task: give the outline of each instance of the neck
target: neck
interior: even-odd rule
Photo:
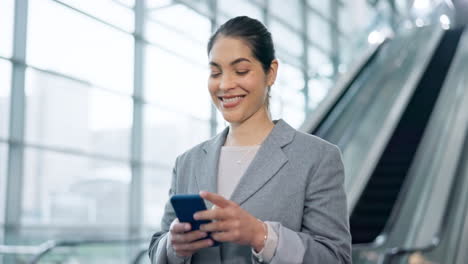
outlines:
[[[269,134],[275,125],[266,111],[262,109],[256,113],[246,120],[240,123],[230,123],[230,127],[229,132],[226,139],[225,146],[247,146],[258,145],[262,143],[263,141]]]

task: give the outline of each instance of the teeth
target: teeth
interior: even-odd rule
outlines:
[[[224,98],[223,97],[223,102],[230,103],[237,101],[243,98],[241,97],[235,97],[233,98],[228,98],[230,99]]]

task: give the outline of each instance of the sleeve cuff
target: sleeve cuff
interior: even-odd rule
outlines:
[[[278,243],[278,236],[276,232],[274,230],[269,222],[265,222],[267,226],[267,238],[265,242],[265,246],[263,248],[260,252],[256,253],[254,249],[252,247],[252,252],[257,262],[262,263],[269,263],[275,254]]]
[[[186,257],[178,256],[172,246],[171,242],[171,236],[170,232],[168,232],[166,238],[166,245],[167,257],[168,263],[173,264],[180,264],[184,263],[187,258]]]

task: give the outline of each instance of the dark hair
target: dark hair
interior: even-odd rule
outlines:
[[[219,27],[215,33],[210,38],[207,47],[207,52],[209,54],[215,42],[220,35],[228,37],[239,38],[245,41],[247,45],[251,48],[254,57],[260,61],[265,72],[268,72],[272,62],[275,58],[275,52],[271,34],[265,26],[258,20],[245,16],[239,16],[229,20]]]
[[[229,20],[219,27],[216,31],[210,38],[207,47],[207,53],[209,54],[214,44],[219,36],[238,38],[244,41],[250,48],[255,58],[260,62],[265,73],[268,73],[272,62],[275,58],[275,51],[271,34],[265,26],[258,20],[245,16],[238,16]],[[269,102],[267,99],[267,109],[269,106]],[[268,98],[270,97],[268,88]]]

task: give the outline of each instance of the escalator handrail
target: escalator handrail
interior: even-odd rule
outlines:
[[[76,241],[68,240],[58,241],[50,240],[45,243],[40,245],[44,245],[31,260],[28,264],[38,264],[40,260],[50,252],[55,249],[59,247],[75,247],[88,245],[99,244],[103,245],[116,244],[127,244],[147,242],[147,238],[132,238],[130,239],[121,239],[123,240],[115,239],[101,239],[91,240],[93,239],[87,240],[74,240]]]
[[[330,93],[318,106],[310,115],[307,119],[298,130],[308,133],[312,133],[318,128],[325,118],[339,101],[343,96],[349,87],[353,84],[356,79],[366,67],[376,56],[376,55],[383,45],[389,41],[389,38],[385,38],[382,42],[371,46],[366,52],[362,59],[357,62],[352,69],[345,74],[342,78],[341,77]]]

